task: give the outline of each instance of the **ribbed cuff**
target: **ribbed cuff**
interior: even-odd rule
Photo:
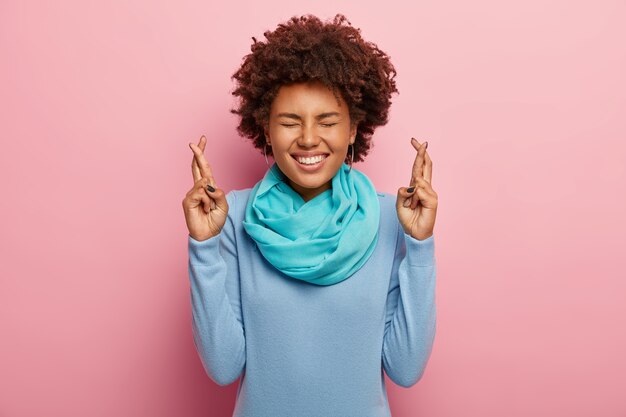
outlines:
[[[412,266],[431,266],[435,264],[435,257],[434,234],[423,240],[419,240],[414,238],[405,232],[404,234],[407,250],[406,256],[408,264]]]
[[[188,236],[188,247],[189,259],[192,264],[212,264],[216,262],[219,254],[219,234],[202,241],[198,241],[189,235]]]

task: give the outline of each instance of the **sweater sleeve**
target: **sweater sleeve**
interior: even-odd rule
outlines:
[[[386,307],[386,316],[382,355],[383,368],[392,381],[401,386],[407,388],[417,383],[422,377],[431,352],[436,331],[436,306],[435,301],[436,263],[434,253],[434,235],[422,240],[418,240],[406,234],[400,225],[399,229]]]
[[[245,367],[245,334],[241,311],[240,280],[234,225],[232,215],[235,211],[236,197],[232,190],[226,195],[230,210],[225,224],[220,234],[206,240],[198,241],[188,235],[189,271],[192,314],[192,326],[194,342],[205,370],[210,378],[216,383],[222,386],[228,385],[237,380]]]

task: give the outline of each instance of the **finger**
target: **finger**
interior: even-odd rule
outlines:
[[[192,159],[192,174],[194,182],[194,183],[203,177],[202,176],[202,175],[196,160],[195,153]],[[191,145],[190,143],[190,147],[191,149]]]
[[[438,195],[432,187],[425,179],[421,179],[419,182],[424,186],[418,187],[417,197],[421,200],[420,201],[421,206],[427,209],[436,209],[438,202]]]
[[[191,207],[196,207],[201,204],[204,212],[208,213],[212,203],[211,199],[207,193],[204,187],[207,181],[205,178],[201,178],[195,185],[193,189],[189,191],[187,198],[192,203]]]
[[[205,150],[207,141],[206,137],[203,134],[202,136],[198,145],[204,155]],[[211,209],[215,210],[217,206],[214,200],[212,198],[211,200]],[[213,180],[213,185],[215,185],[214,181]],[[210,190],[206,190],[209,191],[210,193]]]
[[[228,204],[225,193],[221,188],[213,187],[208,183],[208,179],[203,177],[197,182],[196,187],[199,191],[204,193],[209,197],[211,209],[219,208],[225,212],[228,212]]]
[[[228,204],[225,193],[222,189],[215,187],[213,191],[208,190],[205,186],[205,191],[211,198],[213,202],[212,208],[220,208],[223,212],[228,212]]]
[[[208,213],[212,210],[216,209],[217,205],[213,195],[216,193],[209,190],[210,185],[208,183],[208,178],[202,178],[198,183],[199,187],[197,192],[202,196],[203,208],[206,213]]]
[[[416,182],[416,187],[422,189],[428,194],[433,196],[437,195],[436,194],[430,183],[424,178],[418,178]]]
[[[211,169],[206,159],[202,150],[198,145],[194,144],[190,144],[195,156],[196,161],[200,169],[202,176],[208,179],[211,185],[215,186],[215,182],[212,173]]]
[[[202,177],[202,174],[198,165],[195,154],[194,155],[192,161],[192,169],[194,177],[194,181],[196,181]],[[206,145],[206,138],[203,134],[199,141],[198,145],[202,151],[203,153]],[[192,150],[193,152],[193,147]]]
[[[403,206],[404,207],[410,207],[411,203],[412,204],[415,187],[411,184],[407,189],[413,189],[413,191],[409,192],[407,191],[408,196],[406,200],[404,201]]]
[[[410,186],[415,184],[415,176],[417,159],[417,154],[411,170],[411,177],[409,182]],[[418,151],[421,144],[416,140],[416,139],[412,137],[411,140],[411,144],[417,152]]]
[[[199,192],[201,201],[202,201],[203,205],[203,211],[208,214],[210,210],[214,208],[214,204],[209,197],[205,191],[200,190]]]
[[[424,178],[417,178],[416,180],[415,191],[412,196],[410,207],[411,209],[415,209],[421,202],[429,198],[435,197],[437,195],[432,188],[430,183]]]
[[[406,207],[410,204],[411,198],[412,194],[413,196],[414,191],[410,193],[410,192],[407,191],[408,187],[401,187],[398,189],[396,203],[396,208],[399,209],[402,207]]]
[[[428,181],[431,185],[432,183],[432,161],[430,157],[426,151],[424,155],[425,158],[425,162],[423,176],[427,182]]]
[[[208,185],[208,179],[204,177],[200,177],[202,178],[196,182],[195,187],[196,189],[200,190],[204,189],[205,191]]]
[[[406,206],[408,207],[412,210],[414,210],[419,202],[419,197],[418,192],[420,188],[419,178],[417,178],[410,188],[413,188],[414,191],[412,192],[411,197],[409,200],[409,204]]]
[[[415,202],[411,204],[411,209],[414,210],[416,209],[418,205],[423,205],[422,202],[429,198],[430,194],[429,196],[428,191],[421,187],[417,187],[414,196]]]
[[[417,152],[412,169],[412,176],[410,184],[415,186],[415,178],[419,178],[423,176],[424,154],[425,148],[423,142],[421,145],[415,138],[411,138],[411,142],[413,146],[417,151]]]

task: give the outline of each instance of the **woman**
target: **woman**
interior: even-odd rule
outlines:
[[[367,155],[374,128],[386,124],[391,94],[397,92],[394,81],[395,71],[387,56],[373,44],[364,41],[343,15],[338,14],[332,22],[326,23],[311,15],[293,17],[274,31],[265,33],[268,43],[256,42],[234,77],[239,84],[232,94],[240,97],[239,109],[231,110],[242,118],[237,130],[252,139],[254,145],[276,161],[253,188],[224,192],[216,183],[204,154],[207,138],[190,145],[193,152],[192,171],[195,184],[182,201],[187,225],[194,341],[206,371],[217,384],[228,385],[240,377],[234,415],[259,417],[390,416],[383,369],[394,382],[408,388],[420,379],[430,355],[435,334],[435,286],[434,227],[438,196],[431,186],[432,164],[423,143],[410,139],[416,154],[409,187],[399,187],[397,196],[377,191],[367,176],[351,166]]]

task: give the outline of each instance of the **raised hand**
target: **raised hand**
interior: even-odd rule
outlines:
[[[222,189],[216,187],[210,166],[204,156],[204,152],[206,145],[206,139],[203,134],[198,144],[188,143],[194,154],[192,161],[192,172],[194,183],[193,187],[189,190],[182,202],[186,223],[191,237],[199,241],[208,239],[219,234],[225,223],[229,209],[225,194]]]
[[[421,144],[415,139],[411,137],[411,143],[417,152],[415,160],[412,168],[412,173],[410,183],[410,187],[402,187],[398,189],[396,205],[398,218],[405,232],[417,240],[423,240],[433,235],[438,203],[438,195],[431,186],[432,172],[432,162],[426,151],[427,142]]]

